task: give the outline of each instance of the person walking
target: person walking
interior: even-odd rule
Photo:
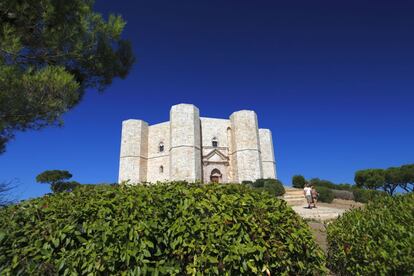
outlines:
[[[311,209],[312,207],[311,208],[312,200],[312,189],[308,183],[304,188],[304,195],[306,199],[308,204],[308,208]]]
[[[312,184],[311,189],[312,201],[314,209],[315,208],[317,208],[316,205],[319,193],[318,195],[318,193],[313,185]]]

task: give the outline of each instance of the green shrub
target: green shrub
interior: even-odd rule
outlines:
[[[60,193],[26,201],[20,204],[0,209],[0,270],[3,275],[50,275],[63,274],[135,275],[162,274],[166,275],[201,274],[229,274],[234,275],[266,273],[267,268],[273,275],[316,275],[325,273],[325,256],[315,242],[307,225],[285,202],[265,193],[260,193],[243,185],[204,185],[173,183],[169,184],[127,186],[92,186],[82,185],[71,193]]]
[[[375,199],[379,197],[387,196],[386,192],[375,190],[361,189],[357,188],[353,190],[354,200],[357,202],[366,203]]]
[[[268,179],[257,179],[257,180],[253,182],[252,186],[255,188],[263,188],[266,180]]]
[[[350,200],[354,200],[354,195],[352,191],[342,190],[336,190],[332,189],[333,194],[334,198],[339,199]]]
[[[414,275],[414,194],[410,193],[403,196],[389,197],[378,197],[375,201],[368,203],[363,209],[355,209],[346,213],[333,223],[329,225],[327,230],[329,250],[328,251],[328,257],[330,268],[339,275]]]
[[[333,182],[326,180],[322,180],[318,178],[314,178],[310,180],[310,184],[315,186],[316,187],[323,187],[331,189],[340,190],[351,190],[356,186],[353,186],[349,184],[334,184]]]
[[[292,178],[292,186],[295,188],[303,189],[306,183],[306,182],[305,178],[301,175],[294,175]]]
[[[246,180],[241,182],[243,183],[241,184],[251,186],[253,185],[253,181],[248,181]]]
[[[60,182],[51,184],[51,190],[55,193],[68,191],[67,192],[73,191],[76,188],[80,186],[81,184],[75,181],[69,181],[67,182]]]
[[[285,194],[285,190],[283,185],[279,180],[273,179],[267,179],[264,184],[264,190],[266,190],[272,194],[276,196],[281,196]]]
[[[318,192],[318,201],[327,203],[331,203],[333,201],[334,197],[334,195],[331,189],[323,187],[316,187],[316,191]]]

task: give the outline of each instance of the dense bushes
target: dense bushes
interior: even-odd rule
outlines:
[[[306,183],[306,181],[304,177],[305,176],[299,175],[294,175],[292,178],[292,187],[297,188],[304,188]]]
[[[375,199],[379,197],[387,196],[386,192],[375,190],[359,189],[357,188],[353,190],[354,200],[358,202],[366,203]]]
[[[273,179],[269,179],[265,181],[263,189],[267,191],[276,196],[282,196],[285,192],[284,186],[283,185],[279,180]]]
[[[327,230],[329,247],[328,256],[329,264],[332,270],[340,275],[414,275],[414,193],[402,196],[390,197],[379,197],[362,209],[355,209],[346,213],[336,221],[328,226]]]
[[[327,203],[331,203],[332,202],[334,198],[334,194],[333,194],[332,190],[324,187],[319,187],[317,188],[318,196],[318,201]]]
[[[353,191],[342,190],[338,190],[332,189],[333,197],[336,199],[353,200],[354,200],[354,195]]]
[[[321,194],[322,192],[322,200],[320,199],[318,200],[325,202],[332,202],[331,197],[331,193],[333,196],[333,198],[349,200],[354,200],[358,202],[366,203],[372,200],[377,197],[385,194],[384,192],[376,190],[371,190],[356,188],[358,187],[348,184],[335,184],[327,180],[322,180],[318,178],[314,178],[310,180],[310,184],[315,186],[316,190]],[[326,197],[328,201],[324,201]],[[330,192],[326,191],[330,189]]]
[[[282,196],[285,192],[285,190],[283,184],[278,180],[269,178],[267,179],[258,179],[250,184],[244,182],[244,184],[247,184],[252,187],[258,190],[266,191],[276,196]]]
[[[122,187],[110,186],[82,186],[69,193],[60,193],[24,202],[18,205],[0,209],[0,270],[3,275],[15,275],[19,273],[27,275],[86,274],[116,275],[181,274],[222,274],[226,272],[233,275],[266,273],[268,269],[272,275],[288,274],[295,275],[324,274],[325,257],[314,241],[307,225],[283,201],[265,193],[260,193],[243,185],[204,185],[172,183],[147,186]]]
[[[352,190],[353,186],[349,184],[336,184],[330,181],[317,178],[314,178],[309,181],[311,185],[313,185],[316,187],[323,187],[331,189],[340,190]]]

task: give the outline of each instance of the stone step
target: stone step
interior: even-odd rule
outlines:
[[[294,200],[290,201],[286,201],[287,204],[291,206],[307,206],[307,203],[305,201],[299,200]]]
[[[307,203],[305,198],[303,194],[303,190],[301,189],[294,188],[290,187],[285,187],[285,193],[282,198],[282,199],[286,201],[288,205],[293,206],[306,206]]]
[[[282,197],[284,198],[282,199],[301,199],[305,200],[304,196],[303,195],[301,196],[291,195],[287,195]]]

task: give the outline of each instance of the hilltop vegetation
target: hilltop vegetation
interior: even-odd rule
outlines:
[[[414,193],[392,197],[379,197],[362,209],[355,209],[346,213],[328,227],[328,240],[329,250],[328,255],[329,265],[332,270],[339,275],[414,275]]]
[[[233,275],[270,273],[274,275],[286,274],[301,275],[325,274],[325,257],[313,238],[307,225],[285,203],[269,193],[263,193],[242,185],[204,185],[180,183],[168,183],[148,186],[140,185],[131,187],[115,186],[80,186],[72,192],[59,193],[28,201],[0,210],[0,269],[4,274],[14,275],[20,273],[34,275],[46,275],[78,273],[84,275],[91,273],[141,275],[154,273],[167,274],[222,274],[226,272]]]

